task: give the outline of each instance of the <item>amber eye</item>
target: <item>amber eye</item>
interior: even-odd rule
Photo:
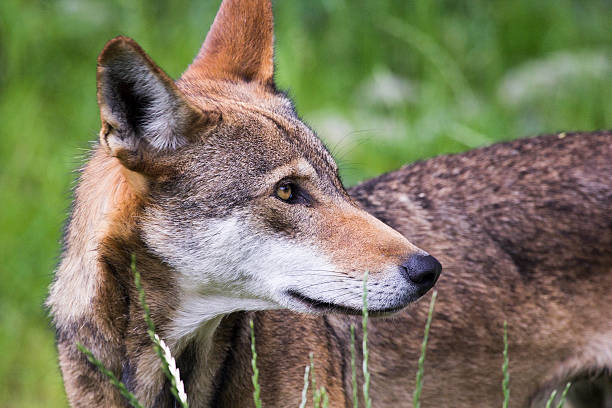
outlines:
[[[280,199],[284,201],[289,201],[292,197],[292,189],[291,184],[282,184],[284,185],[279,185],[276,190],[276,196]]]

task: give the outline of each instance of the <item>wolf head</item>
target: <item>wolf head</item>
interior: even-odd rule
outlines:
[[[342,186],[335,161],[311,129],[299,120],[288,97],[276,89],[274,82],[272,10],[268,0],[225,0],[196,59],[177,82],[170,79],[131,38],[117,37],[107,44],[98,59],[98,95],[102,124],[99,140],[109,154],[121,163],[131,188],[143,197],[138,229],[145,246],[177,274],[184,309],[199,316],[193,323],[214,315],[239,310],[251,310],[282,307],[305,312],[334,311],[358,313],[361,308],[363,274],[369,271],[368,297],[371,313],[397,311],[432,288],[441,270],[438,262],[394,230],[358,207]]]

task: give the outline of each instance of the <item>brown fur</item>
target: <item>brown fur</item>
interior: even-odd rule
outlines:
[[[76,341],[83,343],[148,406],[172,406],[173,398],[148,338],[130,268],[130,255],[135,254],[157,333],[166,340],[176,358],[192,406],[252,406],[249,319],[254,319],[264,406],[298,406],[308,353],[314,352],[317,382],[328,390],[332,408],[351,405],[349,325],[359,319],[342,315],[307,315],[284,311],[241,311],[213,317],[187,336],[176,336],[175,326],[184,312],[181,273],[162,252],[159,243],[177,245],[191,254],[190,235],[203,220],[223,220],[240,213],[258,233],[303,246],[312,242],[339,268],[343,279],[357,281],[369,269],[373,285],[384,284],[386,266],[403,262],[422,248],[437,256],[445,267],[428,348],[423,406],[492,406],[501,402],[502,323],[508,321],[510,342],[511,406],[528,406],[565,381],[612,370],[612,211],[612,134],[608,132],[552,135],[512,142],[413,164],[365,183],[347,193],[338,179],[336,164],[312,131],[298,119],[289,100],[273,84],[273,38],[271,6],[267,0],[225,0],[199,55],[176,84],[132,40],[120,37],[107,44],[98,61],[98,95],[102,124],[100,140],[80,178],[60,264],[47,301],[55,320],[60,363],[68,396],[73,407],[126,406],[125,400],[76,349]],[[428,298],[391,317],[372,320],[369,333],[374,406],[410,406]],[[290,176],[307,195],[302,204],[289,206],[273,197],[277,180]],[[346,294],[336,294],[337,310],[355,312],[341,303]]]
[[[503,321],[508,320],[510,345],[511,405],[520,406],[541,396],[541,388],[567,380],[608,371],[612,368],[612,216],[612,134],[608,132],[551,135],[501,144],[459,155],[441,157],[415,164],[365,183],[350,192],[372,213],[396,228],[413,242],[437,255],[446,268],[437,286],[439,296],[428,348],[423,406],[492,406],[501,404],[500,379]],[[391,389],[412,389],[412,377],[403,382],[395,375],[402,370],[414,371],[422,325],[425,319],[425,303],[420,303],[418,309],[401,315],[401,327],[407,327],[400,337],[392,335],[399,321],[375,321],[370,339],[373,350],[387,350],[379,356],[375,351],[372,360],[374,398],[383,406],[397,400]],[[387,353],[397,353],[394,359]]]

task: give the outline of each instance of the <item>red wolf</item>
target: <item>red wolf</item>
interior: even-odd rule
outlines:
[[[47,299],[56,327],[60,363],[70,404],[80,407],[126,406],[126,402],[76,348],[77,341],[87,346],[148,407],[172,407],[173,398],[147,335],[130,269],[130,255],[135,254],[156,327],[175,355],[192,407],[253,406],[248,321],[255,320],[263,404],[269,407],[295,407],[299,405],[303,372],[310,352],[314,352],[318,383],[326,387],[332,408],[349,406],[352,392],[348,343],[349,325],[360,315],[363,272],[368,271],[369,314],[394,316],[371,321],[370,340],[371,395],[376,406],[409,407],[428,300],[412,304],[437,282],[442,264],[446,267],[438,285],[439,299],[431,332],[422,401],[425,407],[489,407],[501,404],[502,324],[509,321],[513,407],[536,405],[550,390],[569,380],[596,379],[576,389],[575,404],[587,394],[592,404],[611,406],[604,391],[612,365],[612,134],[608,132],[552,135],[522,140],[416,163],[346,191],[340,182],[336,163],[312,130],[300,121],[289,98],[274,85],[273,22],[270,0],[225,0],[198,55],[178,81],[173,81],[129,38],[117,37],[107,44],[98,58],[98,100],[101,116],[100,139],[80,177],[64,239],[63,254]]]

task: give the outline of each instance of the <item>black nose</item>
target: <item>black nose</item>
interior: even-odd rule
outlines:
[[[441,272],[442,268],[441,264],[433,256],[429,255],[416,254],[411,256],[406,262],[401,265],[405,276],[408,279],[419,286],[423,293],[433,287]]]

